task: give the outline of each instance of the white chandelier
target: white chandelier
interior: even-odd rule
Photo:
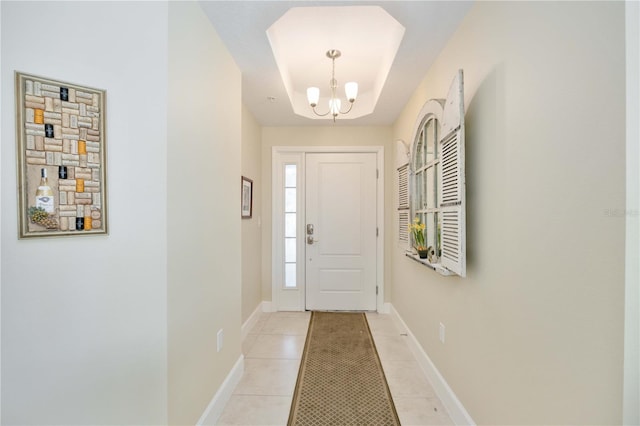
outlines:
[[[346,97],[349,103],[349,107],[347,111],[341,111],[341,101],[336,95],[336,90],[338,86],[337,80],[335,78],[335,59],[341,56],[341,51],[333,49],[326,52],[326,56],[332,60],[332,77],[330,81],[331,97],[329,101],[329,111],[323,114],[318,113],[316,109],[319,100],[320,92],[319,88],[315,87],[309,87],[307,90],[307,96],[309,104],[315,114],[322,117],[331,113],[334,123],[338,114],[346,114],[350,112],[357,96],[358,88],[358,84],[355,82],[349,82],[345,84],[345,91]]]

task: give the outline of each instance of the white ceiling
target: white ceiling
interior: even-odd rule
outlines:
[[[372,113],[383,88],[405,31],[404,27],[379,6],[292,7],[266,31],[294,113],[312,119],[323,120],[327,119],[315,114],[309,107],[305,90],[311,86],[319,87],[321,96],[317,108],[318,114],[328,113],[331,94],[330,85],[332,62],[326,52],[334,47],[342,54],[336,59],[337,65],[336,78],[338,85],[335,95],[344,103],[342,111],[348,111],[343,89],[347,81],[356,81],[359,86],[357,101],[344,119],[358,118]],[[306,40],[326,40],[329,35],[329,41],[310,45]],[[325,24],[317,26],[317,21]]]
[[[237,1],[200,1],[200,4],[242,72],[243,102],[262,126],[373,125],[389,125],[393,123],[439,53],[453,33],[471,5],[471,1],[388,1],[374,2],[352,1]],[[305,50],[298,55],[280,55],[277,62],[266,31],[292,8],[315,7],[336,7],[339,6],[379,6],[406,29],[394,58],[383,58],[385,49],[383,38],[376,39],[362,30],[366,25],[334,25],[326,13],[316,13],[318,20],[306,19],[297,36],[279,37],[277,50],[288,49],[301,50],[301,40]],[[297,115],[292,106],[291,99],[304,103],[306,86],[314,85],[320,88],[321,96],[328,95],[332,61],[324,55],[328,49],[340,49],[344,55],[336,60],[336,77],[341,87],[338,93],[345,105],[343,86],[346,81],[356,81],[360,83],[371,81],[371,68],[363,65],[375,65],[375,72],[384,74],[385,62],[392,64],[384,82],[372,113],[348,120],[348,115],[339,116],[335,125],[331,119],[314,119]],[[380,49],[381,58],[377,61],[361,57],[359,52],[370,52],[372,46]],[[374,95],[360,92],[354,107],[355,111],[359,101],[365,102]],[[358,19],[364,19],[365,13],[359,13],[357,8],[347,8]],[[327,109],[321,98],[318,108],[322,113]],[[285,20],[297,15],[292,12]],[[279,66],[285,72],[280,75]]]

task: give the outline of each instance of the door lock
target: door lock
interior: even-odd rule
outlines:
[[[314,227],[313,224],[307,224],[306,227],[306,231],[307,235],[313,235],[314,231]]]

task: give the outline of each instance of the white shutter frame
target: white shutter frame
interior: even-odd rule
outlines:
[[[442,219],[441,233],[442,253],[441,262],[443,267],[462,277],[466,277],[466,222],[465,211],[466,207],[465,196],[465,143],[464,120],[463,71],[459,70],[451,85],[445,102],[441,132],[440,144],[442,152],[440,172],[440,179],[442,190],[440,198]]]
[[[417,188],[415,188],[415,162],[416,148],[420,131],[425,122],[430,118],[435,118],[440,123],[442,122],[443,114],[443,108],[445,104],[445,99],[430,99],[424,104],[419,113],[412,132],[413,140],[410,146],[410,152],[409,154],[410,160],[408,173],[410,205],[410,211],[409,224],[416,213],[415,199],[417,198]],[[411,238],[409,238],[409,248],[411,248]]]
[[[415,151],[417,139],[420,129],[429,116],[433,116],[438,122],[442,122],[443,116],[443,108],[445,104],[445,100],[441,99],[429,99],[423,106],[414,125],[412,134],[414,138],[410,146],[409,159],[410,157],[410,166],[411,172],[415,172]]]
[[[405,163],[405,164],[397,168],[398,189],[397,209],[398,241],[400,246],[404,249],[410,249],[409,233],[408,228],[410,211],[409,188],[409,163]]]
[[[409,217],[409,209],[405,209],[397,211],[398,217],[398,242],[400,247],[404,249],[410,249],[410,241],[408,227],[410,222]]]
[[[409,209],[410,205],[409,194],[409,164],[407,163],[397,169],[398,185],[398,193],[397,206],[398,210],[405,209]]]
[[[410,249],[410,241],[408,228],[410,212],[410,192],[409,175],[410,147],[403,139],[397,139],[396,144],[397,187],[398,192],[397,207],[397,222],[398,242],[399,246],[404,250]]]
[[[405,141],[401,139],[396,139],[396,169],[410,162],[410,147]]]

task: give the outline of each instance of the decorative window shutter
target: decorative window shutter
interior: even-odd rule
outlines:
[[[404,248],[409,248],[409,233],[408,229],[409,223],[409,209],[398,210],[398,240],[400,245]]]
[[[441,217],[442,266],[462,277],[466,277],[466,249],[465,186],[465,160],[463,78],[463,71],[459,70],[450,87],[444,108],[440,142],[442,152],[440,172],[441,192],[440,197]]]
[[[409,249],[409,234],[408,229],[410,212],[409,171],[409,167],[410,155],[409,148],[403,140],[399,139],[396,142],[396,156],[397,178],[397,227],[398,245],[403,249]]]
[[[408,175],[408,164],[405,164],[397,169],[398,173],[398,209],[409,209],[409,198]]]
[[[407,163],[397,168],[398,178],[398,205],[397,209],[398,219],[398,243],[406,248],[409,246],[409,234],[408,230],[410,209],[409,200],[409,164]]]

